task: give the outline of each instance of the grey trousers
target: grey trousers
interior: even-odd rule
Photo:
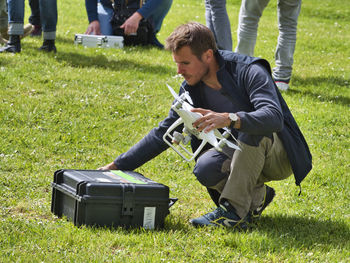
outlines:
[[[261,204],[265,194],[266,188],[264,183],[271,181],[281,180],[290,176],[292,172],[289,160],[282,143],[275,133],[272,139],[264,137],[257,147],[248,145],[240,142],[241,151],[235,150],[231,158],[223,153],[215,150],[210,150],[201,155],[198,159],[194,169],[194,173],[199,181],[205,186],[209,188],[214,189],[220,193],[220,199],[227,199],[235,209],[238,215],[243,218],[251,211],[255,210]]]
[[[301,0],[278,0],[277,8],[279,36],[278,37],[278,41],[275,53],[275,62],[276,66],[273,70],[273,79],[288,80],[291,78],[294,52],[296,42],[297,26],[297,22],[301,7]],[[239,23],[237,33],[238,42],[235,51],[242,54],[253,56],[254,54],[254,48],[256,43],[258,24],[263,11],[269,2],[271,0],[242,0],[239,17]]]

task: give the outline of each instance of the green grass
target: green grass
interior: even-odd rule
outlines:
[[[58,54],[41,54],[36,49],[42,44],[40,39],[27,38],[22,41],[22,52],[16,55],[0,54],[0,262],[243,262],[350,262],[350,160],[350,110],[350,18],[349,1],[325,0],[318,4],[310,0],[303,1],[299,24],[293,76],[290,90],[283,94],[308,142],[312,153],[314,168],[302,183],[302,195],[298,197],[299,189],[295,186],[293,176],[284,181],[270,183],[278,191],[275,200],[269,207],[256,227],[246,233],[239,233],[226,229],[195,229],[188,224],[188,220],[209,211],[213,205],[204,188],[197,182],[192,173],[193,164],[184,163],[173,151],[169,150],[137,170],[145,175],[170,187],[172,196],[180,199],[171,209],[171,214],[166,218],[165,229],[154,231],[74,227],[72,223],[50,214],[51,186],[54,171],[62,168],[94,169],[109,162],[136,142],[166,116],[172,99],[164,83],[177,88],[182,80],[176,77],[176,68],[170,53],[152,48],[127,48],[116,50],[85,48],[73,45],[74,34],[84,32],[88,24],[83,1],[58,1],[59,15],[57,38]],[[196,21],[205,23],[203,0],[175,0],[159,36],[162,42],[180,22]],[[272,65],[277,36],[276,3],[271,1],[260,22],[256,54],[269,60]],[[240,0],[228,0],[227,4],[235,43]]]

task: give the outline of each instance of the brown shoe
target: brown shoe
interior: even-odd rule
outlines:
[[[8,41],[5,39],[0,35],[0,44],[7,44]]]
[[[2,29],[0,30],[0,34],[2,38],[3,39],[7,41],[9,38],[8,31],[7,27],[6,29]]]
[[[29,35],[33,32],[34,28],[34,26],[30,24],[26,24],[24,27],[24,32],[22,36],[20,37],[23,38]]]

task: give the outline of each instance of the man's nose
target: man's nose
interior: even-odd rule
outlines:
[[[182,66],[179,64],[177,66],[177,74],[183,74],[184,71]]]

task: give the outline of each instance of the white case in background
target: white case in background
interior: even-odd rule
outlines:
[[[123,43],[124,39],[122,36],[96,35],[79,34],[75,34],[75,38],[74,43],[77,45],[82,45],[88,47],[92,47],[111,48],[123,48]]]

